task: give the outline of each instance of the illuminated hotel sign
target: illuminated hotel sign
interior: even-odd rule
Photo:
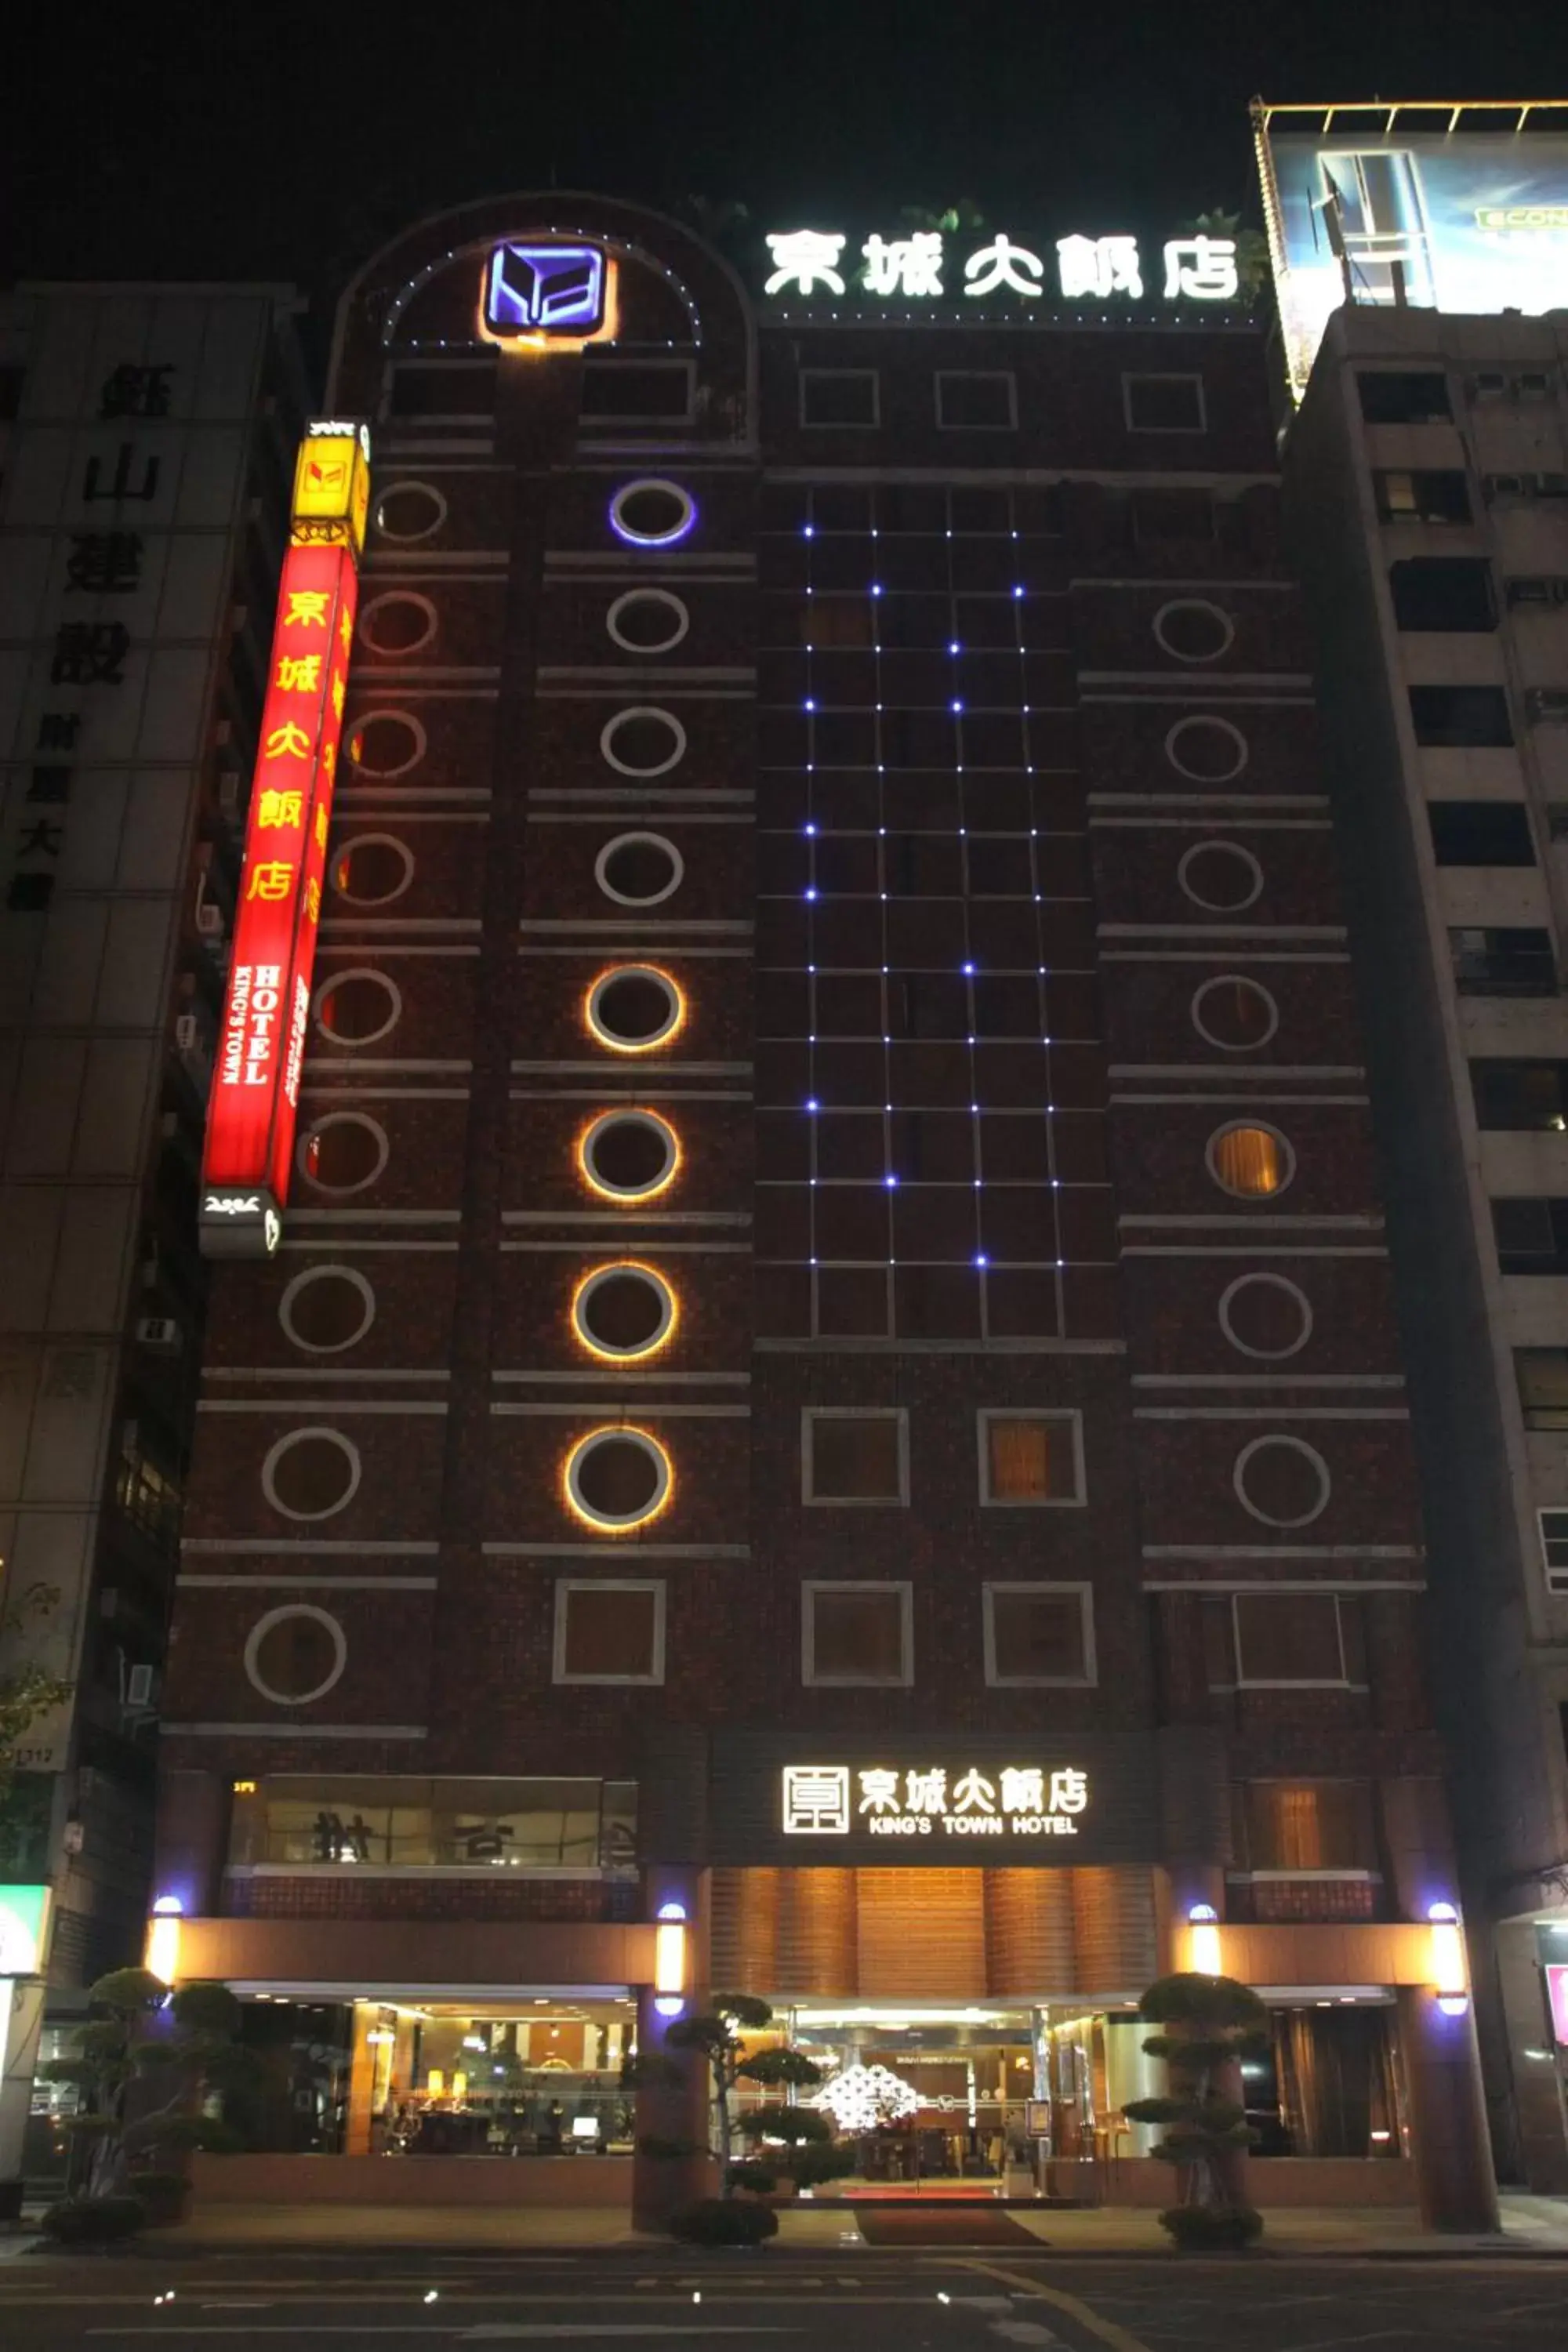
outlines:
[[[954,1774],[946,1767],[852,1767],[842,1764],[801,1764],[782,1769],[782,1828],[786,1836],[846,1837],[857,1829],[869,1835],[903,1839],[938,1836],[957,1840],[1075,1837],[1091,1799],[1089,1774],[1075,1767],[1049,1769],[1034,1766],[1003,1766],[984,1774],[973,1766]]]
[[[596,244],[556,241],[507,241],[492,249],[486,266],[480,308],[481,331],[490,341],[528,350],[580,350],[585,342],[611,340],[616,332],[616,273],[614,260]]]
[[[1255,106],[1255,142],[1291,387],[1300,398],[1330,313],[1348,299],[1371,306],[1431,308],[1469,315],[1538,314],[1568,306],[1568,139],[1558,130],[1530,130],[1532,111],[1561,117],[1561,109],[1459,101],[1450,105]]]
[[[364,426],[331,421],[309,425],[296,468],[290,540],[283,565],[249,813],[224,1019],[216,1054],[202,1177],[201,1244],[208,1255],[268,1255],[277,1245],[289,1187],[334,781],[357,598],[357,564],[369,503],[369,440]]]
[[[844,232],[806,228],[766,235],[772,267],[763,289],[768,297],[827,298],[869,297],[874,302],[957,299],[962,303],[1008,294],[1027,304],[1046,299],[1230,302],[1239,295],[1236,239],[1198,234],[1169,239],[1147,261],[1138,237],[1125,233],[1065,236],[1038,252],[1001,233],[982,240],[932,230],[888,238],[875,233],[855,247]]]

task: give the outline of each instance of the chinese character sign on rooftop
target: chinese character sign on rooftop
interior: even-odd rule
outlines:
[[[357,597],[355,551],[367,495],[357,477],[369,454],[359,436],[313,426],[300,457],[292,542],[284,559],[253,783],[225,1009],[214,1076],[203,1171],[202,1244],[208,1255],[261,1255],[276,1247],[290,1179],[298,1097],[326,863],[326,848]]]
[[[1037,251],[1005,234],[921,231],[889,238],[874,232],[858,244],[842,231],[804,228],[766,235],[771,265],[763,289],[768,297],[837,302],[851,299],[870,303],[995,300],[1140,301],[1148,294],[1163,301],[1230,302],[1239,295],[1236,239],[1199,235],[1171,237],[1145,265],[1138,236],[1124,233],[1067,234]]]
[[[804,1764],[782,1769],[782,1828],[788,1836],[846,1837],[855,1831],[879,1837],[908,1838],[940,1836],[952,1839],[1075,1836],[1091,1797],[1089,1776],[1076,1766],[1052,1769],[1023,1764],[982,1770],[925,1764],[855,1767],[843,1764]]]

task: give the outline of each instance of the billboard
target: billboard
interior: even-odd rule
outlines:
[[[356,556],[368,499],[368,438],[361,426],[311,425],[298,462],[291,542],[284,557],[225,1005],[210,1100],[201,1198],[201,1247],[211,1255],[268,1255],[277,1248],[291,1170],[296,1112],[326,859],[326,847],[357,596]]]
[[[1346,299],[1376,306],[1407,305],[1467,314],[1539,313],[1568,306],[1568,109],[1484,106],[1269,107],[1259,101],[1253,112],[1264,207],[1292,391],[1300,401],[1328,318]],[[1554,127],[1529,128],[1531,116]]]

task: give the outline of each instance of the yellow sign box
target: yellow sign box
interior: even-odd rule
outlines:
[[[293,489],[291,535],[294,544],[347,544],[357,557],[363,551],[370,495],[369,436],[363,426],[335,422],[310,425],[300,446]]]

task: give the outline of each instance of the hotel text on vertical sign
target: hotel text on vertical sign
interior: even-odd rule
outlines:
[[[291,1169],[298,1099],[326,863],[326,850],[357,597],[357,568],[368,501],[369,445],[364,426],[335,422],[310,425],[299,453],[289,541],[282,571],[253,783],[224,1019],[216,1059],[203,1171],[200,1241],[208,1255],[265,1255],[277,1247]]]

